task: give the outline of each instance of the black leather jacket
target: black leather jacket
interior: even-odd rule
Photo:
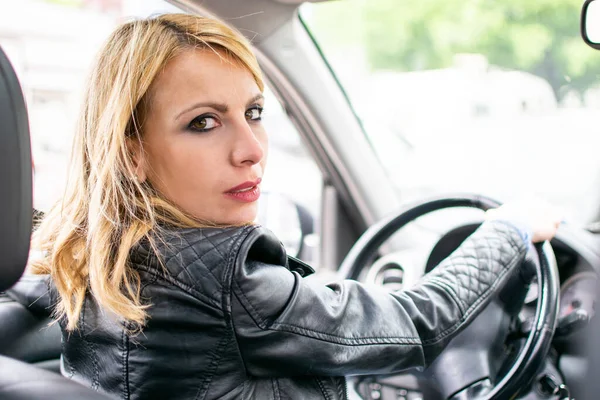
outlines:
[[[392,373],[412,367],[426,367],[444,348],[448,341],[478,313],[524,258],[526,247],[515,229],[501,222],[486,222],[448,258],[410,290],[394,293],[348,280],[325,285],[304,277],[312,272],[309,267],[289,261],[281,244],[268,230],[258,226],[224,229],[194,229],[171,232],[160,249],[166,270],[159,265],[157,257],[143,244],[132,250],[131,261],[141,275],[141,296],[149,305],[149,319],[142,334],[129,336],[120,321],[99,309],[92,296],[87,297],[77,331],[69,333],[63,330],[62,374],[120,399],[346,399],[345,375]]]

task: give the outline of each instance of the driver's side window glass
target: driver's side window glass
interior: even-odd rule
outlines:
[[[317,232],[320,222],[320,211],[322,184],[322,176],[321,172],[302,141],[300,135],[288,116],[284,108],[270,89],[265,87],[265,111],[263,115],[263,123],[269,137],[269,156],[262,186],[263,194],[260,201],[259,222],[275,232],[286,247],[289,254],[300,258],[314,266],[318,259],[318,248],[319,242]]]

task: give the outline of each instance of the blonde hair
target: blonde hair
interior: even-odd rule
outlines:
[[[135,164],[128,147],[129,140],[141,141],[144,114],[149,102],[149,89],[168,62],[182,52],[191,49],[209,49],[245,68],[252,74],[261,91],[264,87],[259,66],[249,44],[243,36],[218,20],[185,14],[165,14],[153,18],[128,22],[117,28],[104,45],[92,73],[75,137],[65,196],[47,214],[34,234],[32,248],[41,251],[42,258],[30,262],[30,272],[37,274],[50,274],[60,295],[55,310],[55,318],[66,318],[68,331],[76,328],[86,294],[91,293],[102,308],[113,313],[140,328],[146,323],[148,305],[140,300],[140,276],[128,263],[131,248],[142,240],[147,240],[156,251],[155,232],[159,226],[165,224],[178,227],[200,227],[206,225],[187,215],[160,195],[147,183],[140,183],[135,178]]]

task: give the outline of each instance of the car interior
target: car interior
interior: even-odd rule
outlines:
[[[321,245],[324,250],[320,257],[328,265],[341,266],[335,272],[339,277],[378,282],[375,276],[383,274],[388,263],[377,263],[376,259],[385,253],[410,247],[424,238],[430,241],[431,233],[406,225],[422,215],[444,208],[465,207],[488,209],[498,203],[479,195],[445,196],[402,205],[386,182],[386,175],[375,156],[361,150],[369,145],[343,93],[296,14],[301,0],[181,0],[171,2],[186,11],[218,15],[253,37],[255,49],[267,79],[300,131],[313,156],[325,174],[322,204]],[[584,398],[588,366],[585,333],[595,311],[598,269],[600,265],[600,238],[591,231],[565,225],[549,246],[538,248],[540,263],[537,280],[522,292],[522,306],[506,319],[506,303],[495,302],[473,326],[460,334],[437,363],[429,371],[410,371],[392,376],[352,377],[350,382],[363,399],[480,399],[501,398],[520,385],[527,388],[518,394],[523,399],[557,399]],[[3,292],[20,280],[27,263],[32,222],[32,168],[27,108],[19,82],[9,59],[0,47],[0,170],[0,255],[0,399],[103,399],[107,397],[60,375],[61,334],[58,325],[44,315],[36,315]],[[479,225],[466,223],[436,238],[434,248],[426,258],[426,273],[456,248]],[[477,339],[490,323],[490,319],[508,321],[503,328],[507,335],[499,343],[495,337],[483,342]],[[467,378],[457,386],[451,375],[441,376],[449,365],[459,368]],[[360,191],[364,181],[380,189],[376,197]],[[472,342],[484,343],[497,350],[500,343],[500,354],[471,347]],[[486,362],[474,363],[470,357],[478,350]],[[486,380],[487,368],[496,371],[497,379]],[[316,77],[310,81],[299,81],[307,72]],[[598,43],[583,35],[589,45],[598,48]],[[346,132],[344,136],[327,135],[334,130]],[[334,121],[325,117],[330,114],[338,116]],[[387,251],[379,250],[385,242]],[[501,361],[488,362],[491,357]]]

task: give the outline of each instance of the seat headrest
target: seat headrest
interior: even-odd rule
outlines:
[[[28,257],[32,224],[32,171],[30,138],[27,113],[25,102],[16,74],[3,50],[0,47],[0,291],[6,290],[18,280],[24,271]]]

